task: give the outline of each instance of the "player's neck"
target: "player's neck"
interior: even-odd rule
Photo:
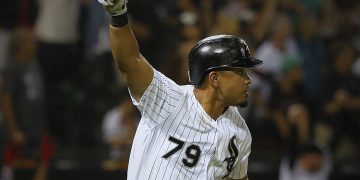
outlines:
[[[223,114],[227,108],[224,104],[219,101],[211,90],[207,89],[194,88],[193,92],[194,92],[195,97],[200,104],[204,110],[211,118],[215,120]]]

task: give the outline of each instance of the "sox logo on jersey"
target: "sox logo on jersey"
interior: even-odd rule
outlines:
[[[250,152],[251,136],[245,122],[238,112],[236,107],[229,107],[216,121],[206,114],[193,94],[193,86],[179,86],[158,71],[154,70],[154,76],[150,85],[138,103],[133,99],[134,103],[138,108],[142,114],[142,118],[137,129],[132,148],[129,162],[128,173],[128,179],[134,180],[141,179],[165,180],[170,179],[190,179],[196,180],[223,179],[229,177],[235,179],[240,179],[246,175],[248,158]]]
[[[238,150],[235,144],[236,140],[236,136],[233,136],[231,139],[231,140],[228,146],[228,149],[231,155],[231,156],[225,159],[224,162],[227,162],[227,171],[228,171],[224,177],[225,178],[229,175],[232,170],[233,170],[235,161],[238,155]]]

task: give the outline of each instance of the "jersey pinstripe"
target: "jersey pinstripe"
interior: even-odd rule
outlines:
[[[154,76],[152,82],[144,93],[139,102],[133,99],[134,104],[138,107],[142,115],[133,143],[128,168],[128,180],[141,180],[145,179],[158,180],[162,180],[191,179],[196,180],[223,179],[227,177],[238,179],[244,177],[247,172],[248,157],[250,153],[251,140],[251,136],[247,126],[244,120],[239,113],[236,107],[229,107],[216,121],[209,117],[196,99],[193,93],[193,86],[189,85],[183,86],[178,85],[158,71],[154,70]]]

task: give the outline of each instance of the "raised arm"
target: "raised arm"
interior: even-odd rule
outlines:
[[[127,0],[98,0],[98,2],[102,4],[105,10],[109,12],[112,17],[109,33],[110,37],[110,42],[113,56],[116,63],[120,71],[125,82],[129,88],[131,92],[133,97],[137,100],[139,100],[151,82],[154,73],[152,67],[142,55],[139,51],[139,47],[136,39],[127,19],[127,7],[126,9]]]

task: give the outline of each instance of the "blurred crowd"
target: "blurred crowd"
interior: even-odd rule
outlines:
[[[152,65],[179,84],[188,83],[187,68],[187,60],[189,51],[196,42],[206,36],[218,34],[231,34],[240,36],[247,42],[254,56],[264,61],[263,65],[251,70],[252,86],[249,98],[250,104],[246,109],[239,109],[246,120],[253,137],[252,159],[276,161],[281,161],[280,179],[291,179],[296,175],[310,179],[326,179],[331,171],[331,166],[343,161],[353,160],[358,162],[360,147],[360,2],[355,0],[129,0],[128,8],[132,27],[140,45],[140,50]],[[41,159],[42,168],[37,178],[41,179],[50,160],[69,147],[81,149],[97,149],[101,147],[108,147],[109,158],[115,161],[127,158],[137,123],[140,118],[133,106],[112,59],[108,36],[108,16],[96,0],[13,0],[4,2],[0,8],[0,149],[3,166],[11,167],[18,154],[24,149],[23,154],[30,154]]]

